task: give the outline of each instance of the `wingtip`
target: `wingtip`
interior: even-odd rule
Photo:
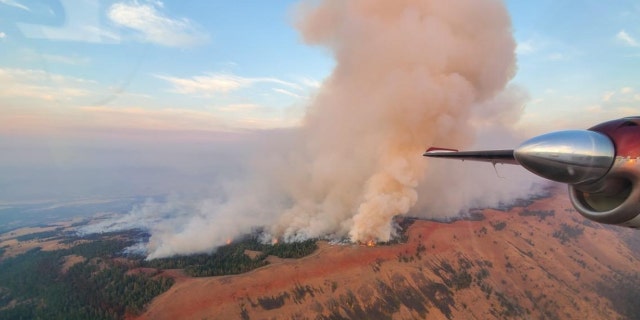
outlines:
[[[434,147],[429,147],[425,152],[425,156],[427,153],[434,152],[439,152],[443,151],[448,152],[457,152],[460,150],[448,148]]]

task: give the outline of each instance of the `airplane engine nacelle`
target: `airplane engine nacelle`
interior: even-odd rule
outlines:
[[[607,136],[615,146],[615,159],[609,170],[602,178],[594,182],[569,185],[569,193],[571,201],[577,210],[588,219],[603,223],[621,225],[640,229],[640,117],[629,117],[603,123],[588,129],[591,131],[600,133]]]
[[[601,223],[621,225],[636,228],[640,228],[640,175],[635,166],[627,165],[627,161],[637,161],[621,158],[616,160],[613,166],[605,178],[596,183],[587,185],[569,185],[569,196],[573,205],[580,214],[589,219]]]

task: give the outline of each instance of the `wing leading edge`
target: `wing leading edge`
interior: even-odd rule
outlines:
[[[422,156],[438,158],[455,159],[461,160],[489,162],[494,164],[498,163],[507,164],[519,165],[514,156],[514,150],[494,150],[472,151],[441,151],[444,150],[453,150],[451,149],[433,148],[429,148]]]

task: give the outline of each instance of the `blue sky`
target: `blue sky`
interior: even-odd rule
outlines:
[[[0,0],[0,86],[0,112],[5,115],[4,126],[19,132],[40,125],[70,127],[83,125],[206,130],[228,130],[284,127],[298,124],[308,98],[331,71],[333,58],[324,49],[304,45],[294,27],[296,1],[205,1],[186,4],[182,1],[42,1]],[[593,121],[628,114],[640,106],[640,5],[631,1],[602,2],[598,1],[506,1],[518,46],[518,73],[512,82],[526,90],[530,96],[520,126],[550,130],[554,127],[588,125]],[[154,119],[145,122],[140,117]]]
[[[32,191],[38,186],[64,181],[64,185],[86,186],[85,194],[117,189],[125,193],[138,193],[149,185],[141,182],[138,190],[128,189],[122,185],[134,185],[127,173],[112,182],[113,172],[146,172],[157,183],[206,175],[207,164],[216,161],[218,144],[203,151],[202,132],[208,135],[206,139],[233,141],[236,132],[298,126],[310,99],[331,72],[334,63],[330,51],[304,44],[294,26],[298,1],[186,1],[0,0],[0,147],[6,156],[0,158],[0,193],[6,200],[19,193],[25,197],[56,196],[51,190]],[[511,0],[504,2],[511,15],[517,47],[518,71],[511,83],[529,93],[523,115],[515,127],[527,135],[568,128],[584,128],[609,119],[639,114],[640,106],[640,5],[634,1],[527,1]],[[73,180],[60,180],[70,167],[75,175]]]
[[[290,22],[292,3],[282,1],[268,5],[249,2],[207,2],[185,5],[181,2],[134,2],[78,1],[31,2],[11,0],[2,0],[0,14],[0,67],[3,73],[3,98],[8,103],[37,105],[47,103],[42,109],[66,109],[75,115],[78,107],[95,116],[109,111],[118,112],[123,116],[135,110],[159,117],[158,121],[176,117],[174,113],[185,113],[185,117],[202,118],[197,127],[202,130],[219,126],[235,128],[256,128],[290,126],[301,113],[290,108],[297,107],[330,71],[331,61],[323,51],[302,45]],[[72,119],[49,119],[65,125]]]
[[[556,130],[566,126],[588,125],[614,117],[636,114],[640,108],[640,79],[637,72],[640,68],[640,4],[630,1],[615,1],[611,2],[593,1],[538,1],[534,2],[508,1],[507,5],[512,17],[515,37],[518,43],[518,73],[513,81],[529,91],[530,99],[526,106],[523,125],[538,126],[547,129]]]

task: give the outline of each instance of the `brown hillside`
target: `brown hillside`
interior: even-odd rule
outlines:
[[[640,236],[640,231],[599,225],[587,221],[572,210],[563,187],[551,197],[535,201],[525,208],[515,207],[506,212],[489,209],[482,210],[485,219],[480,221],[458,221],[450,224],[417,220],[408,230],[409,239],[407,243],[389,246],[333,245],[321,241],[317,252],[305,258],[272,260],[272,264],[242,275],[204,278],[190,278],[177,273],[176,283],[170,290],[153,300],[141,319],[336,319],[346,318],[367,319],[489,319],[493,318],[610,319],[631,317],[638,308],[635,299],[640,293],[638,276],[640,269],[638,247],[631,249],[631,243]]]

